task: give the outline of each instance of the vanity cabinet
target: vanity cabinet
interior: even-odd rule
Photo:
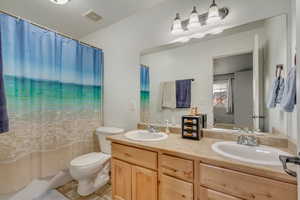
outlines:
[[[297,200],[297,185],[295,184],[254,175],[205,163],[199,158],[187,157],[175,153],[169,154],[169,152],[151,150],[150,146],[144,149],[128,145],[119,144],[112,142],[112,190],[113,200]]]
[[[113,155],[112,164],[112,192],[113,200],[157,200],[158,194],[158,177],[156,169],[157,169],[157,153],[155,152],[145,150],[131,147],[114,143],[112,145],[112,157]]]

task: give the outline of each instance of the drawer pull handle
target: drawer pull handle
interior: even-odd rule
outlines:
[[[192,177],[192,172],[184,172],[184,175],[188,177]]]
[[[178,170],[175,169],[167,166],[161,166],[164,168],[172,171],[176,173]]]
[[[132,156],[128,153],[124,153],[125,156],[130,157]]]

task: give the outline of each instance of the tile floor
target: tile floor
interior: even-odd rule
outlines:
[[[109,184],[106,185],[97,191],[95,193],[85,197],[81,197],[77,192],[77,182],[73,181],[71,181],[71,182],[57,189],[60,193],[61,193],[66,197],[71,200],[112,200],[112,194],[111,185]]]

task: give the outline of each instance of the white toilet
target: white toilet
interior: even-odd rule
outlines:
[[[78,157],[74,159],[70,162],[70,172],[73,178],[78,181],[78,193],[82,196],[86,196],[94,192],[106,184],[109,180],[110,163],[109,161],[111,157],[111,143],[105,138],[110,135],[119,134],[124,132],[124,130],[119,128],[105,127],[99,127],[96,131],[101,149],[101,152],[94,152],[83,155]]]

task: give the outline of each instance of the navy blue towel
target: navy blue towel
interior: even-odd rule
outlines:
[[[192,80],[190,79],[188,80],[177,80],[176,83],[176,108],[190,108],[191,104],[191,84]]]
[[[9,128],[8,113],[7,115],[6,101],[4,88],[3,71],[3,67],[2,52],[1,37],[0,38],[0,133],[7,132]],[[0,30],[0,34],[1,36],[1,31]]]

